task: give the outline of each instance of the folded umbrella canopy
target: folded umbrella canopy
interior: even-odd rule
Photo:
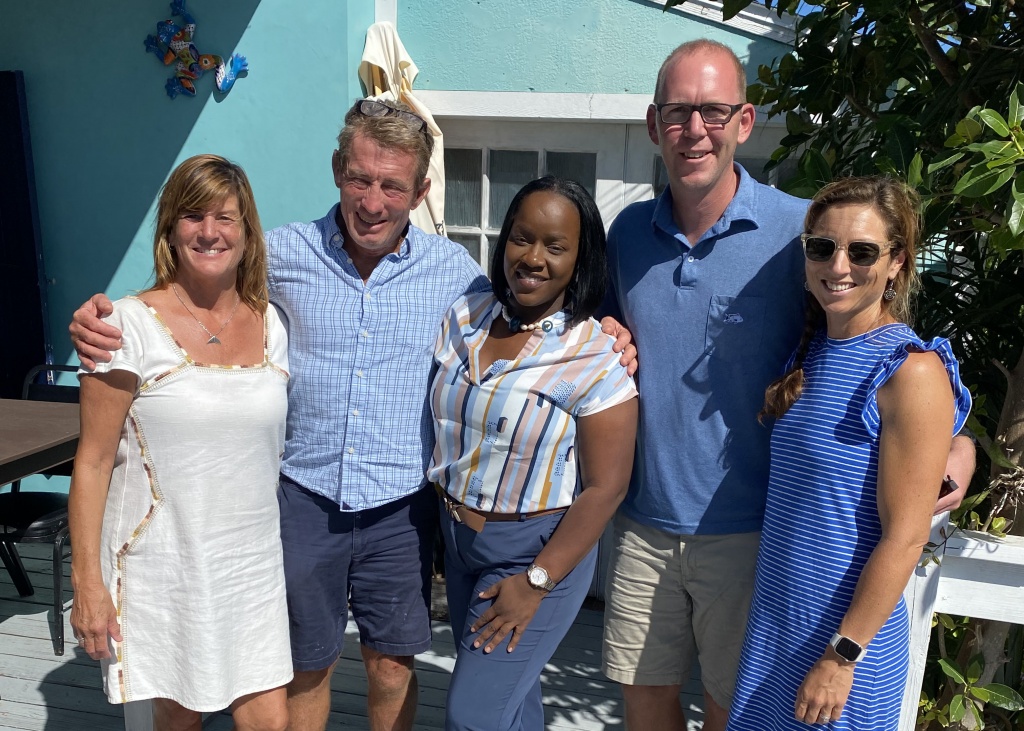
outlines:
[[[410,219],[413,224],[426,231],[445,235],[444,214],[444,190],[445,186],[443,136],[427,107],[412,94],[412,85],[419,71],[404,47],[392,23],[385,21],[371,25],[367,31],[365,45],[358,73],[368,98],[405,102],[418,116],[426,121],[428,128],[434,139],[434,147],[428,170],[431,187],[423,203],[411,212]]]

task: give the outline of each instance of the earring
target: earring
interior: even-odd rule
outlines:
[[[803,286],[804,290],[809,292],[810,290],[809,284],[808,281],[805,280],[803,284]]]
[[[887,302],[893,301],[896,297],[896,292],[894,286],[894,280],[888,280],[886,288],[883,294],[883,299]]]

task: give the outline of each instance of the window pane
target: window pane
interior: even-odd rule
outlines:
[[[481,150],[445,148],[444,153],[445,177],[445,223],[450,226],[479,226],[481,214]]]
[[[668,185],[668,174],[662,158],[659,154],[654,157],[653,186],[654,197],[658,197]]]
[[[584,186],[593,198],[596,194],[596,153],[552,152],[548,152],[546,156],[547,172],[557,176],[574,180]]]
[[[500,228],[506,212],[516,192],[525,184],[536,177],[538,168],[538,152],[526,151],[491,150],[489,162],[490,195],[489,206],[489,226],[496,228]]]
[[[480,261],[480,236],[475,234],[457,234],[449,231],[448,236],[451,240],[464,246],[475,260]]]

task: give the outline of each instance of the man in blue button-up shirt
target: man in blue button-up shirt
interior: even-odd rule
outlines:
[[[436,497],[424,480],[434,441],[428,394],[434,346],[443,315],[462,293],[490,290],[488,279],[463,247],[410,225],[409,215],[430,189],[426,171],[434,141],[425,124],[404,105],[361,100],[348,113],[331,163],[341,199],[324,217],[311,223],[287,225],[267,233],[270,299],[286,318],[289,334],[289,413],[280,492],[281,524],[295,677],[288,688],[289,728],[293,731],[322,731],[330,710],[330,674],[342,648],[349,606],[360,631],[361,649],[368,675],[368,716],[371,729],[410,729],[418,696],[412,656],[429,648],[430,563],[436,516]],[[93,314],[110,312],[109,300],[99,294],[76,313],[71,333],[83,362],[110,359],[105,351],[119,347],[120,333],[98,321]]]

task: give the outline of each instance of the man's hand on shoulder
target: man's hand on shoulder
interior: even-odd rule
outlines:
[[[113,312],[113,305],[106,295],[100,293],[94,295],[75,311],[69,329],[70,338],[80,360],[85,367],[95,369],[97,362],[109,362],[112,357],[110,353],[121,348],[121,331],[101,320]]]
[[[614,318],[607,316],[601,320],[602,332],[614,337],[616,341],[613,346],[613,352],[621,353],[620,364],[626,367],[629,376],[634,376],[638,368],[637,352],[631,332]]]

